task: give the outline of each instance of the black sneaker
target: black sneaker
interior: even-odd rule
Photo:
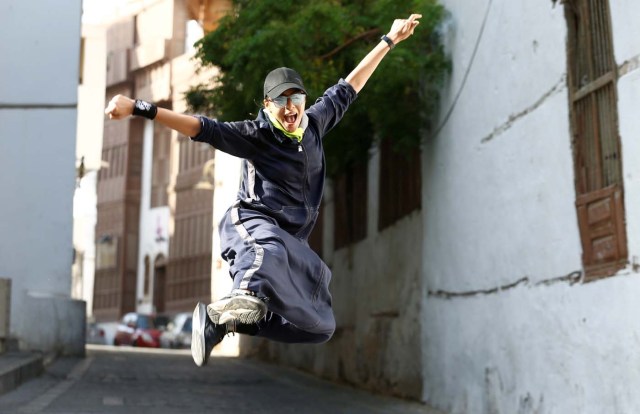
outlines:
[[[192,332],[191,351],[193,359],[197,366],[201,366],[205,365],[214,346],[221,342],[227,332],[226,325],[218,325],[211,322],[207,316],[206,305],[199,302],[194,310],[192,320]]]
[[[228,322],[233,322],[245,324],[255,324],[266,315],[267,307],[264,299],[258,298],[255,293],[239,289],[235,289],[227,296],[207,306],[208,315],[215,324],[225,324]]]

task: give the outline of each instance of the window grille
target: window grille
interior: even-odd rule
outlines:
[[[417,149],[410,153],[405,153],[395,150],[391,139],[383,139],[380,145],[380,169],[379,212],[378,229],[382,230],[390,226],[398,220],[412,212],[421,208],[421,172],[420,153]]]
[[[568,26],[568,81],[570,97],[570,110],[577,198],[576,203],[583,249],[583,260],[587,280],[610,275],[626,264],[627,254],[624,214],[621,149],[618,131],[617,96],[617,69],[614,57],[608,0],[566,0],[565,5],[565,14]]]
[[[334,225],[335,233],[334,247],[336,250],[366,238],[367,216],[367,163],[363,163],[351,167],[334,181],[334,194],[335,220]]]
[[[151,208],[159,207],[168,205],[168,188],[170,180],[170,155],[171,133],[170,129],[159,124],[154,124],[153,151],[152,172],[151,195]]]

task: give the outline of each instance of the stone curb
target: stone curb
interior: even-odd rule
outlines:
[[[11,352],[0,355],[0,396],[15,389],[23,383],[42,374],[44,370],[44,364],[42,355],[34,353]]]

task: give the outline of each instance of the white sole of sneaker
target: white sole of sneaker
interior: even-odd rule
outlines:
[[[248,295],[240,295],[222,299],[211,304],[207,307],[207,311],[210,318],[215,324],[222,324],[234,320],[240,323],[247,324],[253,324],[258,322],[265,315],[267,308],[265,304],[261,299]]]
[[[191,353],[194,361],[197,366],[202,366],[205,364],[207,357],[205,354],[206,347],[205,346],[205,338],[204,331],[206,324],[207,311],[206,307],[203,303],[198,303],[193,313],[192,320],[192,330]]]

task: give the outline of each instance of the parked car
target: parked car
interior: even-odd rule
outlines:
[[[145,347],[158,348],[160,344],[159,339],[162,331],[156,328],[154,321],[154,315],[143,314],[133,312],[125,314],[117,328],[114,339],[114,345],[129,345],[139,347]]]
[[[163,331],[160,337],[160,346],[163,348],[190,348],[191,344],[192,326],[192,314],[187,312],[177,314],[167,326],[167,330]]]
[[[159,315],[155,315],[154,320],[154,324],[156,328],[163,331],[167,329],[168,323],[172,321],[170,315],[160,314]]]
[[[86,328],[86,336],[85,340],[86,344],[91,344],[106,345],[106,339],[105,330],[98,325],[97,323],[93,322],[88,322]]]

